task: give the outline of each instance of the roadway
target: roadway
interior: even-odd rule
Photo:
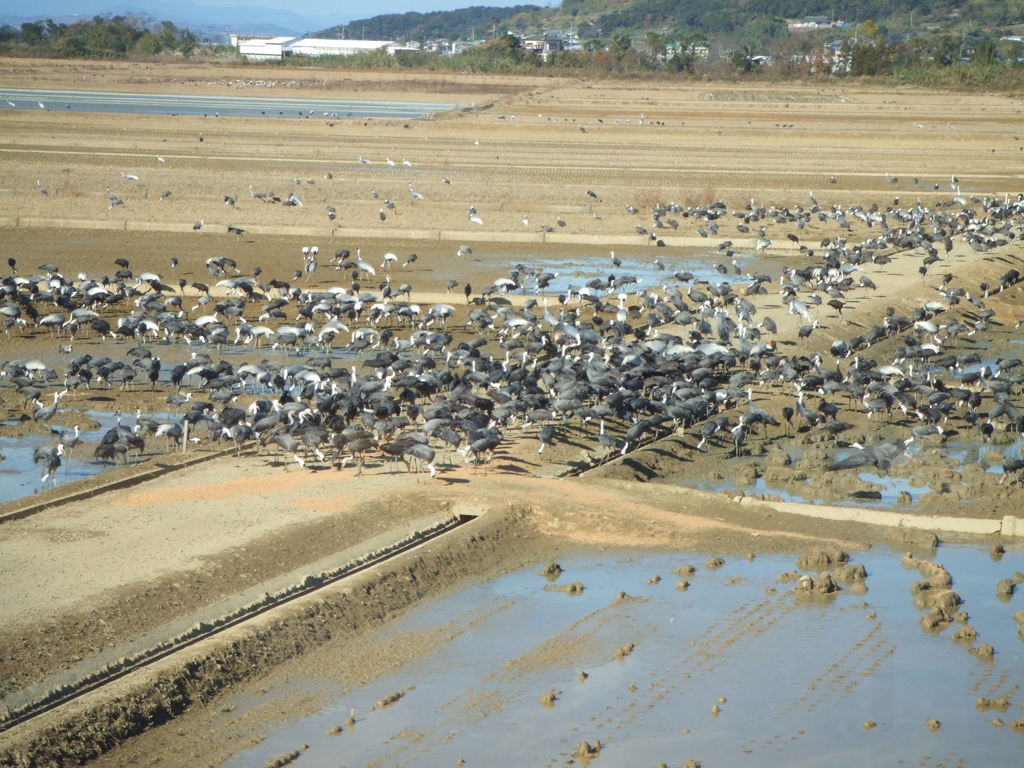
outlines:
[[[308,98],[253,97],[247,96],[120,93],[89,91],[0,88],[0,109],[42,109],[52,111],[119,113],[136,114],[226,116],[291,118],[330,117],[339,119],[391,118],[396,119],[424,119],[435,113],[457,108],[458,104],[442,102],[361,100],[339,100]]]

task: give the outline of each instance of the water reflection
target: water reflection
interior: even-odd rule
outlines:
[[[368,684],[344,692],[315,715],[272,730],[261,744],[223,763],[228,768],[262,764],[305,743],[301,763],[313,766],[368,765],[452,766],[461,758],[469,765],[566,765],[578,741],[601,742],[600,764],[677,765],[691,757],[712,765],[815,766],[852,758],[864,764],[931,764],[931,756],[942,755],[947,764],[1011,765],[1020,757],[1024,735],[989,724],[996,712],[977,710],[976,698],[1009,695],[1014,707],[1001,717],[1009,722],[1017,716],[1024,665],[1010,605],[995,598],[995,581],[1024,568],[1024,555],[1014,551],[995,561],[979,548],[948,547],[939,551],[979,638],[998,649],[994,661],[984,663],[950,638],[951,632],[923,632],[909,587],[921,575],[902,566],[898,553],[874,550],[855,556],[869,571],[867,595],[845,590],[835,597],[815,600],[798,597],[775,577],[793,568],[794,558],[775,556],[730,560],[714,572],[701,565],[706,556],[664,552],[636,557],[579,555],[562,559],[565,580],[581,580],[587,588],[576,598],[545,590],[540,564],[424,605],[384,630],[379,643],[414,633],[451,638],[420,661]],[[687,591],[674,590],[674,569],[686,562],[698,565]],[[387,708],[373,708],[376,702],[396,690],[406,694]],[[237,715],[262,702],[240,697]],[[542,693],[556,691],[554,707],[542,706]],[[615,650],[633,643],[632,651],[616,659]],[[355,726],[345,724],[352,709],[358,714]],[[267,694],[287,700],[288,688]],[[938,730],[928,730],[929,717],[942,723]],[[307,686],[332,685],[327,681],[306,681]]]

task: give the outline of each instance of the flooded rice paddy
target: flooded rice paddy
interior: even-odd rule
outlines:
[[[560,558],[561,576],[544,578],[544,562],[420,606],[381,631],[380,646],[419,637],[446,637],[418,661],[361,687],[332,683],[329,668],[322,679],[293,679],[269,693],[235,697],[225,709],[225,721],[244,718],[248,711],[302,691],[321,691],[330,702],[313,715],[275,727],[254,747],[222,763],[225,768],[261,765],[290,754],[299,766],[608,765],[680,765],[690,759],[714,766],[817,766],[843,760],[863,765],[1016,765],[1024,751],[1024,719],[1016,730],[1008,725],[1024,716],[1024,648],[1013,615],[1020,598],[996,597],[998,581],[1024,577],[1024,552],[998,555],[970,546],[943,546],[933,558],[945,566],[962,601],[956,620],[929,631],[922,628],[923,602],[911,589],[924,573],[887,548],[855,553],[850,562],[865,566],[867,578],[828,596],[799,592],[779,574],[794,572],[794,557],[777,555],[717,562],[704,555],[664,552],[631,556],[625,552],[580,553]],[[975,652],[983,642],[996,649],[992,659]],[[954,632],[969,636],[972,627],[977,638],[955,641]]]

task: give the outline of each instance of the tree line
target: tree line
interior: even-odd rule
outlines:
[[[317,63],[340,68],[363,69],[383,68],[506,74],[536,74],[590,76],[785,79],[826,79],[850,77],[872,77],[893,83],[943,87],[983,87],[1003,90],[1024,88],[1024,50],[1020,44],[976,35],[972,39],[943,34],[887,42],[874,23],[868,20],[849,32],[843,44],[824,49],[819,42],[793,48],[770,50],[750,41],[727,49],[713,44],[708,37],[695,33],[680,39],[653,32],[637,36],[621,34],[606,38],[587,39],[579,50],[550,51],[545,58],[525,47],[520,37],[506,33],[452,55],[423,51],[400,50],[389,56],[383,49],[346,56],[322,57]],[[287,57],[281,66],[309,65],[308,57]]]
[[[117,15],[108,17],[100,16],[69,24],[58,23],[51,20],[21,23],[20,27],[6,26],[0,27],[0,52],[7,54],[17,53],[58,58],[124,58],[131,55],[148,56],[170,53],[191,56],[199,41],[190,30],[179,28],[169,21],[151,22],[138,17]]]
[[[384,14],[354,21],[319,32],[315,36],[401,40],[472,39],[490,36],[484,33],[497,24],[499,30],[521,34],[526,30],[575,28],[585,37],[610,37],[620,34],[640,35],[652,30],[678,37],[693,34],[740,39],[782,38],[789,34],[786,20],[819,17],[856,24],[872,18],[883,31],[903,33],[923,30],[925,25],[954,29],[961,25],[976,29],[1004,27],[1024,21],[1024,0],[826,0],[565,0],[551,8],[528,5],[505,8],[477,6],[451,11],[427,13]]]

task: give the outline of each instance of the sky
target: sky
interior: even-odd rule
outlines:
[[[376,0],[368,3],[355,0],[34,0],[29,4],[0,3],[0,23],[18,25],[24,22],[51,18],[59,21],[70,22],[77,18],[130,13],[157,20],[170,20],[177,24],[201,30],[226,30],[281,34],[307,34],[313,31],[379,15],[451,10],[473,6],[504,7],[523,4],[548,6],[557,4],[562,0]]]
[[[75,13],[91,15],[106,9],[134,9],[160,19],[162,12],[174,9],[180,12],[183,8],[218,9],[241,7],[257,8],[314,18],[333,17],[346,20],[364,18],[393,13],[441,11],[476,6],[505,7],[521,4],[554,5],[560,0],[376,0],[372,2],[358,2],[354,0],[187,0],[183,3],[178,0],[36,0],[27,6],[8,7],[2,15],[10,15],[18,11],[18,15],[42,16]]]
[[[350,0],[291,0],[287,2],[283,0],[194,0],[196,5],[233,6],[249,6],[282,7],[299,14],[312,16],[337,15],[349,18],[367,18],[378,15],[410,12],[408,11],[424,12],[450,10],[475,6],[506,7],[522,4],[551,5],[551,0],[379,0],[373,2],[356,2]]]

